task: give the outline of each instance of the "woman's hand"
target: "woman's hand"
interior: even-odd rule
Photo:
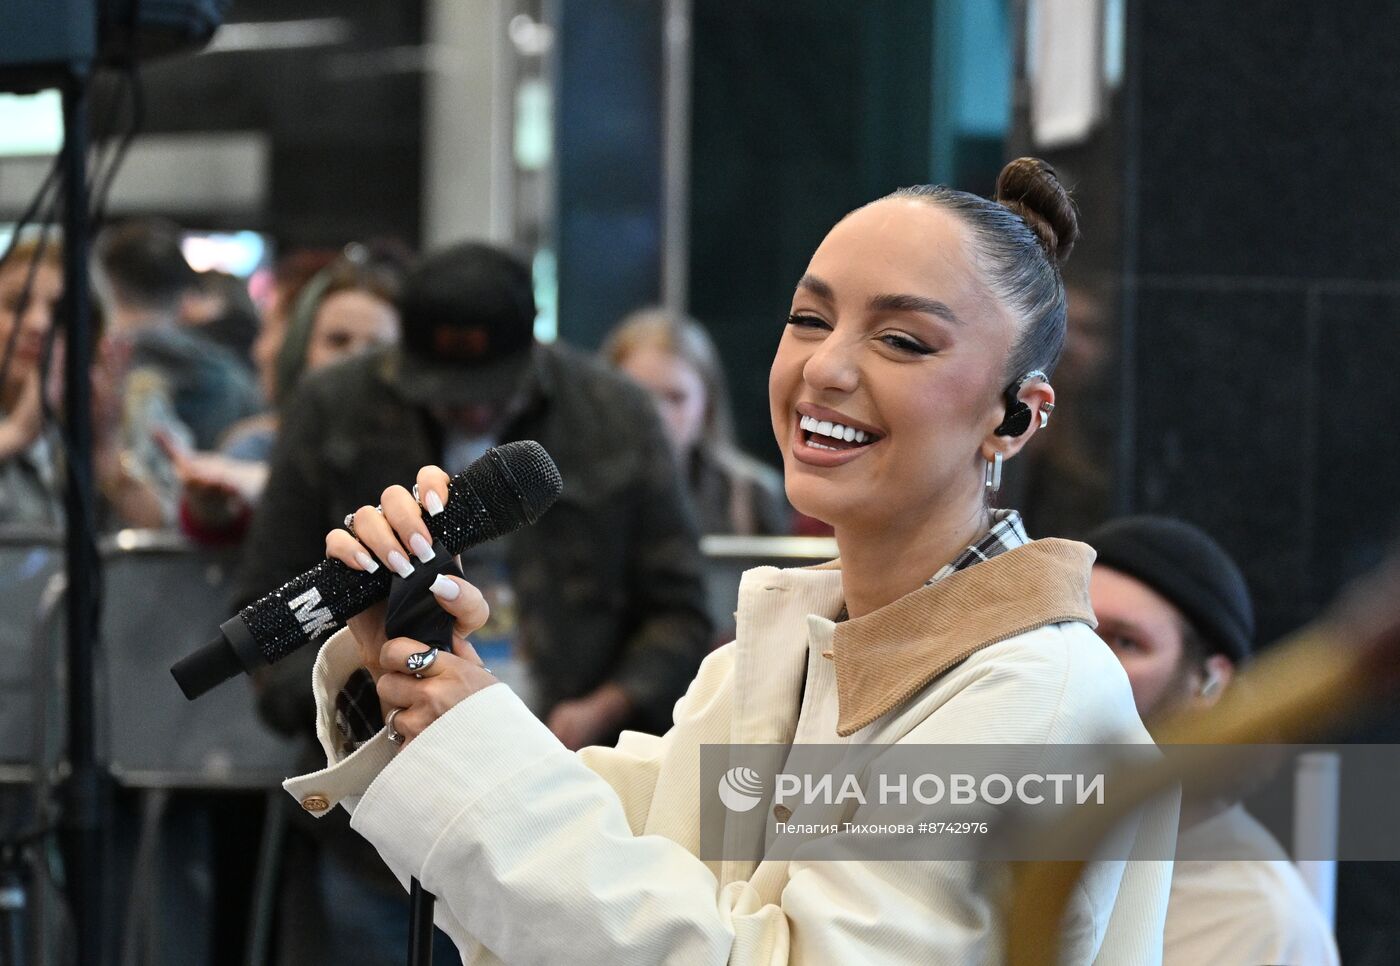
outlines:
[[[383,625],[387,605],[380,603],[348,621],[359,648],[362,663],[375,679],[386,721],[393,711],[393,730],[409,740],[466,697],[496,682],[466,638],[486,622],[490,611],[480,591],[466,580],[440,574],[430,588],[439,604],[454,619],[452,653],[441,651],[422,665],[433,649],[411,638],[388,639]],[[374,572],[381,564],[406,577],[412,570],[410,555],[422,562],[432,559],[431,537],[422,519],[425,506],[431,516],[443,511],[448,495],[448,474],[432,465],[419,471],[417,485],[421,505],[407,489],[395,485],[382,492],[380,508],[362,506],[353,516],[354,537],[346,529],[335,529],[326,537],[326,554],[353,569]]]

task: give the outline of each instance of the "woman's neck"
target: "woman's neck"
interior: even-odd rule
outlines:
[[[858,617],[883,607],[918,588],[969,545],[976,542],[988,529],[988,511],[980,503],[971,509],[929,517],[916,526],[910,526],[908,521],[888,521],[879,529],[857,526],[836,529],[836,537],[841,563],[843,589],[847,611],[851,617]]]

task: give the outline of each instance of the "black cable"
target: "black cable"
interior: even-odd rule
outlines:
[[[17,246],[21,233],[34,218],[39,208],[56,182],[61,163],[59,154],[56,154],[48,172],[31,202],[15,224],[14,229],[4,254],[0,256],[0,268],[7,261]]]
[[[138,64],[132,60],[125,67],[122,86],[128,92],[130,117],[127,128],[104,171],[93,173],[91,199],[91,224],[94,234],[100,230],[105,222],[109,195],[117,173],[124,161],[134,139],[144,125],[145,119],[145,99],[144,88]]]
[[[49,327],[38,365],[41,390],[41,403],[44,427],[58,427],[57,437],[66,474],[66,486],[76,486],[77,463],[70,456],[74,448],[66,422],[58,419],[45,389],[50,377],[53,356],[59,330],[63,329],[66,341],[71,332],[73,320],[65,316]],[[103,571],[100,565],[100,551],[97,541],[98,530],[94,500],[83,501],[84,516],[82,532],[86,535],[85,549],[93,579],[90,626],[95,626],[100,613],[103,587]],[[56,199],[62,199],[65,212],[70,200],[65,185],[57,192]],[[95,480],[87,480],[85,490],[93,493]],[[65,278],[65,286],[71,283]]]
[[[129,76],[123,72],[113,83],[106,85],[105,96],[102,106],[95,109],[93,115],[94,131],[92,140],[93,146],[90,171],[95,174],[89,178],[89,193],[96,180],[95,173],[100,171],[110,163],[110,148],[120,112],[120,105],[129,82]],[[96,129],[98,124],[102,125],[101,130]]]

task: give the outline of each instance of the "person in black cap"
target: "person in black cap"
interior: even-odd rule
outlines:
[[[1095,530],[1086,538],[1098,554],[1090,579],[1090,595],[1101,638],[1113,649],[1126,671],[1140,715],[1149,725],[1170,712],[1213,705],[1229,687],[1237,669],[1249,659],[1255,625],[1247,582],[1231,557],[1207,533],[1184,521],[1152,515],[1117,519]],[[1234,796],[1207,798],[1187,790],[1183,795],[1177,850],[1164,934],[1163,966],[1236,966],[1247,963],[1335,966],[1339,958],[1330,928],[1286,852]]]
[[[473,637],[494,670],[570,749],[614,740],[622,728],[660,732],[698,667],[711,639],[695,517],[654,406],[643,390],[582,351],[534,340],[535,304],[529,267],[511,254],[483,244],[461,243],[428,256],[406,277],[399,296],[402,342],[314,373],[286,403],[266,489],[249,530],[235,598],[239,606],[270,592],[323,557],[325,534],[361,505],[375,505],[386,487],[414,477],[426,463],[457,473],[495,444],[522,439],[539,440],[558,465],[565,487],[556,504],[534,525],[463,555],[463,570],[491,604],[492,621]],[[270,724],[315,746],[313,697],[306,687],[316,649],[308,647],[269,669],[260,684],[259,708]],[[298,950],[318,962],[381,962],[360,926],[377,918],[350,902],[331,910],[329,896],[368,893],[347,874],[321,878],[320,912],[338,917],[329,941],[350,943],[343,959],[334,949]],[[319,822],[322,868],[382,869],[376,889],[394,913],[406,909],[401,890],[369,846],[341,824],[332,832]],[[380,713],[371,682],[359,696],[345,695],[344,717]],[[406,932],[383,940],[384,960],[398,961]],[[406,574],[419,560],[401,554],[390,566]]]

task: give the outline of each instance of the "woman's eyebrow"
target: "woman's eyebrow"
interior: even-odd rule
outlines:
[[[916,312],[938,317],[955,324],[962,325],[962,321],[947,304],[935,299],[911,294],[883,294],[872,297],[868,304],[870,309],[878,311],[901,312]]]
[[[830,302],[835,302],[834,291],[830,285],[819,277],[809,274],[804,274],[797,283],[798,288],[807,290],[818,297]]]

